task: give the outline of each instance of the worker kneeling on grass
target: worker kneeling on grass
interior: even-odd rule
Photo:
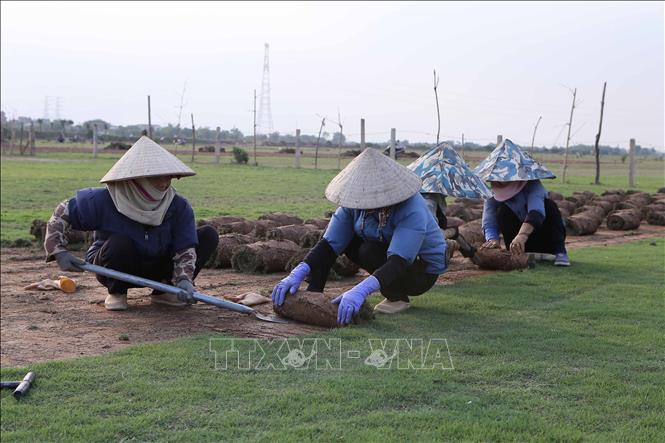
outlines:
[[[288,276],[277,284],[272,293],[273,304],[281,305],[288,294],[294,294],[304,279],[309,281],[308,291],[323,292],[329,272],[338,255],[343,254],[372,275],[332,301],[338,305],[338,324],[349,324],[369,294],[378,291],[386,298],[374,308],[376,312],[392,314],[409,309],[409,296],[417,296],[429,290],[445,270],[446,243],[435,219],[420,193],[421,181],[416,174],[374,149],[367,148],[331,181],[324,193],[329,200],[340,206],[335,212],[322,238]]]
[[[210,225],[196,229],[193,211],[187,200],[177,194],[171,183],[172,179],[196,174],[173,155],[144,135],[122,156],[99,182],[107,184],[105,188],[89,188],[78,191],[75,197],[64,201],[57,206],[47,225],[44,248],[49,262],[55,259],[62,271],[80,271],[81,260],[68,252],[65,231],[70,228],[86,231],[95,231],[93,243],[86,253],[86,260],[100,266],[154,280],[171,283],[184,290],[178,296],[153,291],[151,298],[153,303],[181,307],[193,302],[193,280],[217,246],[218,234]],[[98,275],[97,280],[109,290],[104,304],[107,310],[127,310],[127,291],[131,284]]]
[[[480,248],[499,248],[499,233],[502,233],[506,248],[514,254],[522,254],[526,252],[545,253],[555,255],[554,265],[569,267],[570,263],[565,246],[566,230],[560,211],[555,203],[548,198],[548,193],[541,183],[540,179],[556,178],[552,172],[532,158],[518,146],[506,139],[485,159],[481,162],[474,172],[481,178],[490,182],[494,197],[485,200],[482,219],[482,227],[486,241]]]

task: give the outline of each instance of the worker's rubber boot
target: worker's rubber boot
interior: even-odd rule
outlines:
[[[166,293],[152,293],[151,296],[151,303],[173,307],[184,308],[188,304],[178,299],[177,295]]]
[[[405,311],[410,308],[410,303],[405,301],[397,300],[399,301],[390,301],[386,298],[374,307],[374,313],[394,314]]]
[[[122,311],[128,309],[127,298],[127,294],[108,294],[105,300],[105,309],[112,311]]]

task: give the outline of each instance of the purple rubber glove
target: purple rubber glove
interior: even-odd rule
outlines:
[[[293,294],[298,290],[301,283],[307,276],[311,270],[307,263],[301,262],[294,268],[288,276],[280,281],[274,288],[272,292],[272,300],[273,304],[278,306],[282,304],[287,293]]]
[[[346,292],[332,300],[331,303],[335,304],[339,304],[337,319],[338,324],[350,324],[354,315],[356,315],[367,297],[372,293],[380,289],[380,282],[372,275],[371,275]]]

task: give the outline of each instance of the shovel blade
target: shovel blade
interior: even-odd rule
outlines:
[[[286,319],[282,317],[274,315],[268,314],[262,314],[258,312],[255,312],[254,315],[256,319],[267,322],[276,323],[286,324],[290,322]]]

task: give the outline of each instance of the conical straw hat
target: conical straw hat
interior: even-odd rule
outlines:
[[[493,150],[488,157],[481,162],[473,171],[483,180],[500,182],[515,181],[522,181],[555,178],[555,175],[548,169],[536,161],[518,146],[508,139],[506,139]]]
[[[355,209],[374,209],[390,206],[403,201],[417,193],[421,186],[421,181],[416,174],[383,154],[378,149],[366,148],[363,152],[345,167],[329,184],[325,192],[325,197],[339,206]]]
[[[179,176],[192,176],[197,174],[175,156],[163,148],[146,136],[142,136],[113,166],[100,181],[102,183],[132,179],[136,178],[166,175]]]
[[[406,168],[414,171],[421,179],[423,183],[420,193],[435,193],[462,198],[492,198],[492,192],[478,176],[474,174],[468,166],[450,144],[441,143],[428,151]]]

